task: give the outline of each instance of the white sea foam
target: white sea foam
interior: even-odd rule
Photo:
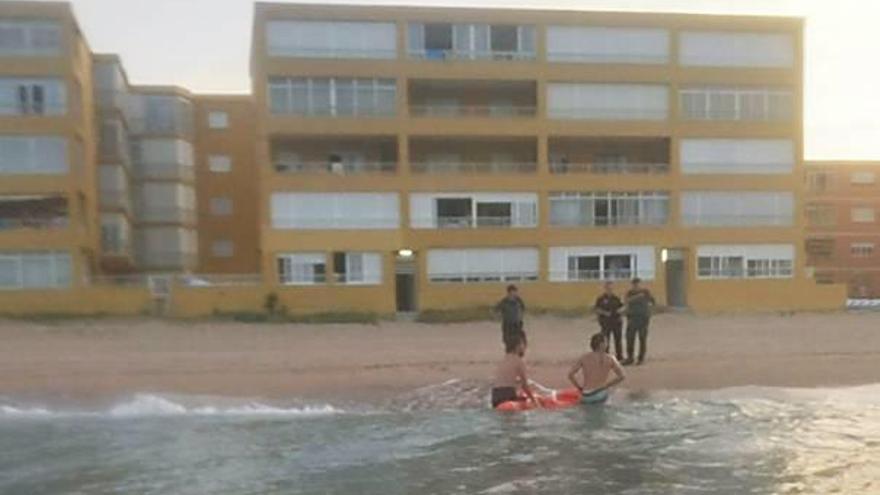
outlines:
[[[254,401],[247,402],[228,399],[218,399],[214,401],[203,398],[194,398],[168,397],[150,394],[139,394],[127,400],[119,402],[103,410],[52,408],[44,406],[25,406],[18,404],[0,404],[0,418],[102,417],[121,418],[174,417],[199,416],[233,417],[240,416],[302,417],[340,414],[344,411],[327,404],[292,407],[285,407]]]

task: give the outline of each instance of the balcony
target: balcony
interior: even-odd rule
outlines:
[[[134,174],[135,179],[141,181],[149,180],[168,181],[191,182],[195,181],[195,167],[176,163],[139,163],[135,165]]]
[[[0,117],[18,116],[37,117],[52,117],[63,116],[67,110],[65,103],[60,101],[50,102],[52,101],[22,101],[16,102],[0,101]]]
[[[102,189],[99,194],[100,198],[100,205],[102,209],[111,209],[129,211],[131,210],[131,193],[126,190],[118,190]]]
[[[461,81],[413,80],[409,84],[410,116],[417,118],[472,118],[513,119],[534,118],[537,114],[537,90],[535,82],[505,81]]]
[[[140,205],[137,209],[137,218],[140,223],[152,223],[171,224],[192,225],[196,223],[196,212],[194,209],[172,206]]]
[[[153,270],[165,269],[170,270],[177,270],[191,268],[195,267],[198,262],[198,257],[196,253],[173,249],[171,250],[138,250],[137,257],[138,265],[144,269]]]
[[[549,144],[550,166],[551,173],[558,174],[633,175],[660,175],[670,173],[670,140],[666,138],[567,138],[551,138]]]
[[[187,100],[180,97],[168,95],[153,95],[135,94],[129,97],[131,117],[128,123],[132,134],[143,135],[177,136],[187,138],[193,134],[193,105]]]
[[[410,145],[412,168],[413,173],[431,175],[487,175],[510,174],[531,174],[537,171],[537,142],[530,138],[504,139],[460,138],[448,139],[426,138],[412,138]]]
[[[0,198],[0,231],[23,230],[37,230],[42,231],[67,229],[70,225],[66,198],[59,196],[9,196]]]
[[[482,60],[528,61],[536,59],[535,38],[535,26],[521,25],[429,23],[411,23],[408,28],[408,53],[410,58],[433,61]]]
[[[397,139],[382,136],[362,138],[358,137],[322,138],[294,138],[274,139],[271,145],[274,171],[280,174],[326,175],[346,176],[351,175],[381,175],[397,173]]]

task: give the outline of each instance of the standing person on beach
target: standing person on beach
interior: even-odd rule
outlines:
[[[581,356],[574,364],[570,370],[568,376],[569,381],[581,392],[581,402],[585,404],[600,404],[606,402],[609,396],[608,390],[625,379],[625,374],[619,362],[612,356],[606,352],[608,343],[602,333],[596,333],[590,340],[591,351]],[[576,380],[578,371],[582,372],[582,385]],[[616,375],[611,381],[607,380],[612,372]]]
[[[615,355],[618,361],[622,361],[622,328],[623,324],[620,310],[623,306],[623,302],[614,292],[613,282],[608,281],[604,283],[604,292],[596,300],[594,306],[594,310],[598,316],[601,332],[605,336],[606,346],[606,351],[610,351],[611,340],[614,339]]]
[[[523,318],[525,310],[525,304],[518,294],[518,288],[514,285],[507,286],[507,295],[496,304],[494,308],[494,312],[501,315],[502,321],[502,339],[506,347],[511,339],[520,335],[524,335],[523,324]]]
[[[648,289],[642,287],[640,278],[634,278],[630,289],[625,295],[625,310],[627,318],[626,338],[627,342],[627,359],[621,364],[626,365],[633,364],[635,341],[637,335],[639,340],[639,352],[636,364],[641,365],[644,361],[647,345],[647,338],[652,308],[655,304],[655,299]]]

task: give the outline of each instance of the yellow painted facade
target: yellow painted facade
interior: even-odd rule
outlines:
[[[649,283],[662,305],[667,301],[663,249],[675,249],[684,254],[686,305],[698,311],[723,311],[840,308],[845,297],[840,287],[818,287],[805,268],[802,175],[803,153],[803,25],[800,19],[755,17],[397,7],[311,6],[264,3],[256,7],[251,75],[259,120],[257,160],[261,174],[262,271],[270,287],[284,287],[278,275],[278,256],[290,252],[327,253],[327,273],[333,273],[332,252],[367,251],[383,254],[382,290],[366,293],[356,306],[384,311],[395,306],[395,255],[401,248],[415,251],[418,310],[486,305],[502,296],[505,283],[429,283],[426,256],[432,248],[539,248],[538,281],[517,283],[529,304],[540,307],[583,307],[601,290],[599,281],[550,282],[549,252],[552,247],[653,245],[657,272]],[[382,78],[396,81],[396,113],[387,117],[362,118],[280,115],[270,109],[269,79],[276,78]],[[400,196],[400,228],[389,230],[273,229],[271,196],[277,192],[394,192]],[[412,229],[409,200],[414,193],[537,192],[539,219],[536,228]],[[535,26],[535,56],[533,60],[427,60],[408,55],[408,24],[419,22]],[[267,23],[283,21],[393,22],[397,34],[396,55],[385,59],[358,60],[330,55],[269,55]],[[549,26],[575,26],[661,28],[671,33],[668,62],[656,64],[558,63],[547,59],[546,35]],[[558,82],[597,83],[655,83],[669,86],[668,118],[659,120],[561,120],[548,117],[547,87]],[[665,191],[670,197],[667,225],[605,228],[566,228],[550,225],[550,194],[583,191]],[[391,139],[397,144],[395,170],[382,173],[354,175],[280,173],[272,167],[275,142],[290,140],[307,156],[312,142],[333,137]],[[554,142],[566,139],[643,139],[668,141],[668,174],[558,174],[551,171]],[[790,173],[776,175],[754,174],[699,175],[682,173],[679,148],[685,138],[742,139],[786,139],[794,144],[794,165]],[[782,33],[792,38],[794,59],[788,68],[686,67],[679,63],[678,39],[684,31]],[[789,226],[704,228],[683,225],[680,198],[685,191],[790,191],[795,209]],[[710,85],[789,88],[793,98],[791,118],[780,121],[688,121],[680,116],[679,90],[695,85]],[[436,140],[441,148],[463,139],[478,139],[491,148],[493,142],[523,142],[532,147],[536,171],[524,173],[423,174],[415,172],[425,140]],[[791,276],[782,280],[705,280],[697,276],[697,251],[700,245],[786,244],[796,250]],[[534,89],[527,101],[535,101],[534,115],[501,117],[484,115],[426,116],[416,114],[426,80],[439,85],[453,81],[461,85],[459,104],[487,103],[484,85],[495,83],[500,92],[512,81]],[[285,287],[325,309],[340,307],[340,300],[322,297],[328,286],[340,294],[353,288],[331,282],[324,287]],[[515,147],[516,143],[493,147],[493,152]],[[464,152],[479,157],[481,150]]]
[[[673,303],[700,311],[800,310],[842,308],[845,288],[833,285],[817,286],[805,264],[803,157],[803,21],[789,18],[484,9],[256,4],[252,45],[252,96],[198,95],[181,88],[130,85],[124,74],[120,89],[133,96],[180,97],[190,126],[151,129],[141,121],[124,123],[131,140],[183,140],[191,146],[193,172],[139,177],[137,163],[129,163],[124,180],[132,185],[129,207],[99,205],[101,166],[121,164],[125,159],[101,154],[101,123],[117,110],[99,108],[94,66],[120,59],[91,53],[68,3],[2,2],[0,22],[49,21],[61,26],[60,52],[51,56],[0,53],[0,78],[60,78],[66,91],[66,111],[59,115],[0,115],[0,137],[28,135],[65,137],[70,173],[2,175],[0,197],[63,196],[66,200],[67,226],[35,229],[27,225],[0,228],[0,255],[51,251],[71,256],[70,282],[55,290],[0,290],[0,313],[140,313],[153,309],[160,283],[139,275],[171,276],[168,313],[189,318],[218,312],[261,311],[270,292],[293,313],[368,312],[381,314],[490,305],[502,296],[507,279],[464,283],[431,281],[430,253],[440,249],[533,249],[537,251],[536,274],[515,282],[531,308],[583,308],[601,289],[600,277],[552,272],[553,249],[579,247],[650,246],[652,255],[639,263],[654,268],[643,278],[662,304]],[[396,193],[398,200],[397,229],[276,228],[273,195],[299,193]],[[305,115],[273,110],[269,84],[275,78],[350,81],[358,77],[378,87],[390,80],[395,87],[392,114],[366,117]],[[661,62],[551,61],[548,35],[556,27],[638,28],[668,33],[667,57]],[[392,57],[360,58],[373,48],[366,41],[357,54],[304,52],[269,55],[268,23],[283,21],[305,22],[390,23],[394,31]],[[426,194],[469,195],[536,195],[536,223],[524,228],[484,227],[477,218],[471,228],[417,228],[415,197]],[[665,118],[558,118],[549,94],[564,83],[587,85],[654,85],[666,88]],[[705,227],[686,224],[682,196],[695,191],[785,192],[793,197],[791,220],[776,226]],[[666,219],[658,225],[560,226],[552,218],[552,198],[561,193],[662,193],[668,196]],[[687,173],[681,154],[684,141],[695,140],[781,140],[791,143],[793,167],[787,173]],[[792,60],[785,67],[708,66],[682,63],[681,45],[684,33],[780,34],[790,41]],[[685,119],[682,92],[694,87],[737,88],[744,91],[782,88],[789,98],[790,114],[786,119]],[[794,251],[786,277],[716,279],[699,275],[698,253],[704,246],[791,245]],[[448,31],[474,37],[487,25],[498,26],[498,44],[533,39],[533,56],[456,57],[430,52],[411,54],[412,24],[471,26]],[[195,197],[191,213],[183,200],[171,214],[161,204],[139,204],[135,192],[142,183],[191,186]],[[296,284],[281,279],[279,258],[294,253],[322,254],[326,262],[314,283]],[[130,251],[110,252],[102,248],[102,215],[123,214],[133,229]],[[343,283],[351,268],[344,253],[378,253],[378,278],[367,283]],[[622,160],[660,166],[649,173],[600,173],[594,167],[610,149]],[[198,242],[161,247],[170,227],[183,238],[190,231]],[[360,173],[347,173],[341,164],[352,153],[369,165]],[[257,275],[263,282],[235,283],[206,275]],[[207,274],[195,285],[179,283],[181,273]],[[437,155],[455,153],[452,163],[435,163]],[[673,264],[684,283],[670,283]],[[164,173],[162,160],[144,163]],[[571,173],[571,166],[587,164],[594,168]],[[298,163],[279,168],[282,155]],[[130,118],[163,117],[161,111]],[[401,250],[412,250],[413,257],[399,258]],[[150,240],[137,237],[152,228]],[[292,95],[287,105],[302,104]]]

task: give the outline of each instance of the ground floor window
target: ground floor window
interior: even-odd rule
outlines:
[[[72,266],[71,257],[68,253],[56,252],[4,253],[0,252],[0,290],[50,289],[65,288],[71,286],[71,278]]]
[[[324,253],[291,253],[279,255],[277,259],[277,267],[279,280],[282,285],[308,285],[321,284],[326,282],[326,257]]]
[[[749,278],[753,279],[770,278],[789,278],[793,276],[794,270],[794,247],[790,245],[735,245],[723,246],[717,245],[711,246],[707,245],[698,247],[697,266],[697,274],[700,279],[736,279]]]
[[[334,273],[336,282],[351,285],[376,285],[381,284],[382,278],[382,261],[381,254],[377,253],[357,252],[334,252]]]
[[[653,246],[569,246],[551,248],[549,255],[549,277],[552,282],[564,282],[614,280],[625,280],[637,277],[647,280],[654,279],[655,254],[656,250]]]

